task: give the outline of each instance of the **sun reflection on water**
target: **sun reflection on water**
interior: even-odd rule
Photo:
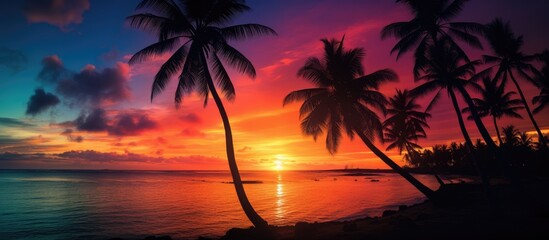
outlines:
[[[280,220],[284,218],[284,213],[283,209],[284,201],[284,187],[282,181],[282,177],[281,173],[278,173],[277,178],[277,183],[276,188],[277,186],[276,195],[277,200],[276,203],[276,216],[277,220]]]

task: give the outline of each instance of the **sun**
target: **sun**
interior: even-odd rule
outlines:
[[[277,154],[275,157],[273,169],[274,167],[274,170],[279,171],[283,170],[283,161],[285,158],[285,156],[281,154]]]
[[[281,165],[283,165],[282,161],[277,159],[277,160],[274,161],[274,168],[276,171],[280,171],[283,170],[283,166]]]

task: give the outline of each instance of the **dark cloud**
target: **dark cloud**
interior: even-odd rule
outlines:
[[[23,12],[28,22],[33,23],[37,23],[44,22],[58,27],[63,30],[66,30],[69,25],[82,23],[83,17],[83,13],[90,8],[89,0],[26,0],[23,7]]]
[[[115,117],[114,122],[109,128],[108,132],[110,135],[121,136],[125,136],[138,135],[144,131],[149,130],[156,128],[158,124],[154,121],[148,117],[148,115],[136,112],[134,113],[127,113],[121,114]]]
[[[180,119],[186,122],[195,123],[200,123],[202,121],[200,117],[197,115],[193,113],[190,113],[186,115],[180,117]]]
[[[73,121],[73,125],[79,130],[83,131],[96,132],[106,131],[108,128],[108,121],[107,116],[105,110],[97,108],[99,109],[95,109],[88,113],[82,113],[77,119]]]
[[[239,152],[245,152],[251,150],[252,148],[248,146],[244,146],[244,147],[237,150]]]
[[[89,106],[97,107],[114,103],[129,99],[131,95],[128,84],[129,78],[129,65],[122,63],[117,63],[116,67],[112,68],[106,68],[101,71],[97,71],[94,65],[88,65],[80,72],[74,75],[70,78],[59,81],[56,88],[57,92],[66,98],[80,104],[85,104]]]
[[[31,127],[35,125],[31,124],[30,124],[20,120],[12,118],[6,118],[0,117],[0,125],[11,127]]]
[[[13,50],[5,47],[0,47],[0,66],[3,66],[12,71],[13,73],[18,72],[23,69],[26,65],[28,60],[27,59],[27,58],[23,52],[17,50]]]
[[[84,140],[83,136],[75,135],[73,134],[73,130],[71,129],[67,129],[60,134],[66,136],[68,141],[73,142],[77,142],[79,143],[83,141]]]
[[[77,130],[91,132],[101,132],[106,131],[109,135],[118,136],[131,136],[138,135],[145,131],[155,129],[158,125],[158,123],[149,117],[147,113],[143,111],[135,111],[118,113],[116,116],[109,116],[104,109],[98,108],[88,112],[84,112],[75,120],[70,122],[66,122],[56,125],[67,127],[76,127]]]
[[[60,101],[58,97],[53,94],[46,92],[42,89],[38,88],[40,89],[36,89],[34,95],[31,96],[27,104],[26,114],[29,115],[35,115],[47,110],[48,109],[60,103]]]
[[[56,55],[52,55],[43,58],[41,63],[42,65],[42,69],[39,73],[37,77],[38,80],[49,84],[53,84],[63,79],[69,78],[71,74],[64,66],[64,65],[60,58]]]

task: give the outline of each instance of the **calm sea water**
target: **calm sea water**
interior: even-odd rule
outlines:
[[[229,173],[225,171],[44,171],[0,170],[0,239],[106,239],[115,237],[140,238],[151,235],[169,235],[177,239],[193,239],[199,236],[220,236],[233,227],[247,227],[251,226],[240,207],[232,185]],[[243,180],[264,182],[260,184],[246,184],[245,187],[251,202],[260,215],[273,225],[290,225],[300,221],[324,221],[341,220],[380,215],[385,209],[395,209],[398,205],[418,203],[424,200],[423,196],[402,178],[394,174],[383,174],[376,176],[342,176],[343,172],[313,171],[243,171]],[[418,179],[434,189],[438,186],[433,177],[426,175],[417,175]]]

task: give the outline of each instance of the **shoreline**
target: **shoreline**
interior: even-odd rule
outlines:
[[[529,238],[549,238],[549,194],[549,180],[533,181],[525,183],[522,189],[518,189],[508,184],[498,184],[491,187],[492,202],[487,202],[479,184],[449,184],[436,192],[452,201],[445,204],[435,204],[430,200],[410,206],[400,206],[398,211],[390,210],[384,211],[381,217],[369,217],[348,221],[317,222],[313,223],[300,222],[290,226],[272,226],[269,231],[259,231],[252,227],[247,229],[233,228],[220,238],[197,238],[201,240],[264,239],[282,240],[301,239],[321,240],[342,239],[443,239],[490,238],[501,237],[507,239],[514,236],[520,239]]]

